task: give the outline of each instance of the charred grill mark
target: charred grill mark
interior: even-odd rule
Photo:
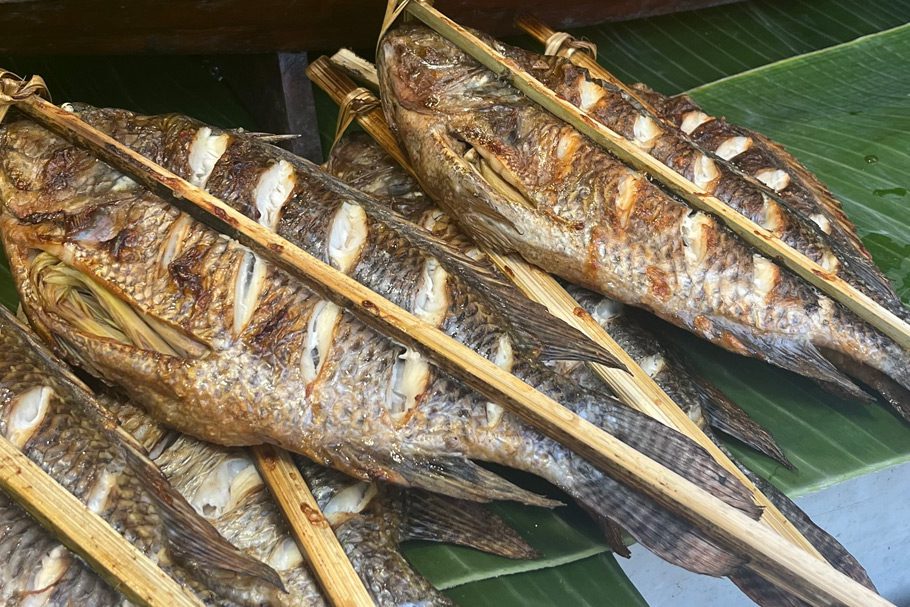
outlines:
[[[168,264],[168,271],[170,275],[179,288],[184,292],[198,299],[203,293],[203,285],[199,270],[197,267],[206,253],[206,248],[200,245],[197,245],[185,251]]]

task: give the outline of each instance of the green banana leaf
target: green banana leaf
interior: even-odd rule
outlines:
[[[910,215],[906,211],[910,165],[905,134],[910,131],[910,76],[903,65],[910,53],[909,3],[875,0],[744,2],[700,11],[588,28],[574,33],[598,43],[600,61],[628,82],[641,81],[669,95],[688,90],[709,110],[759,130],[784,143],[840,196],[869,248],[906,299],[910,292]],[[735,444],[730,446],[745,463],[795,497],[846,479],[910,459],[910,429],[884,408],[837,400],[805,380],[754,361],[737,358],[680,332],[667,329],[707,376],[774,433],[799,470],[793,473]],[[416,568],[463,605],[645,605],[639,594],[621,572],[592,524],[572,505],[554,512],[508,505],[495,506],[543,555],[538,561],[514,562],[455,547],[412,542],[404,551]],[[220,75],[220,66],[243,59],[202,57],[7,58],[0,65],[17,72],[43,74],[57,101],[76,100],[152,113],[182,111],[218,125],[257,128],[255,121]],[[334,132],[335,107],[325,96],[316,96],[325,150]],[[13,308],[16,298],[5,266],[0,266],[0,301]],[[531,49],[537,46],[523,37],[517,41]]]

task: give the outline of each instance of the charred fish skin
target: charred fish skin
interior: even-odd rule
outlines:
[[[32,460],[174,578],[192,589],[206,604],[227,606],[252,604],[233,600],[234,589],[261,585],[262,581],[254,576],[272,572],[259,569],[265,567],[236,553],[231,545],[216,546],[202,521],[189,519],[176,501],[180,496],[169,486],[162,488],[163,477],[150,475],[102,428],[103,420],[82,405],[82,396],[74,395],[71,382],[59,374],[63,364],[49,359],[50,354],[36,350],[38,341],[3,308],[0,312],[0,366],[0,431]],[[40,604],[40,594],[48,599],[84,588],[103,601],[105,595],[87,576],[80,561],[66,551],[53,548],[44,559],[29,552],[23,553],[40,558],[40,567],[32,572],[35,578],[46,582],[47,593],[37,593],[36,604]],[[264,584],[273,592],[273,577]]]
[[[689,208],[589,142],[573,129],[537,107],[442,38],[416,25],[393,30],[381,44],[378,60],[385,110],[434,200],[443,205],[475,239],[505,251],[517,251],[528,260],[576,284],[652,312],[734,352],[753,356],[828,384],[857,397],[863,394],[844,374],[854,375],[880,392],[907,418],[908,354],[852,314],[752,249],[710,216]],[[452,66],[441,73],[442,62]]]
[[[857,251],[854,243],[845,241],[840,230],[832,230],[825,211],[817,210],[805,213],[807,188],[802,187],[795,198],[781,195],[786,189],[777,172],[766,167],[757,168],[748,160],[756,156],[767,157],[771,144],[755,133],[717,133],[710,120],[696,130],[714,130],[714,137],[693,140],[690,136],[693,115],[700,117],[704,114],[692,108],[685,114],[691,121],[666,120],[611,84],[592,77],[587,70],[562,57],[546,57],[490,40],[493,45],[566,100],[584,110],[659,161],[768,230],[827,270],[845,277],[890,310],[906,316],[908,311],[865,251]]]
[[[72,163],[46,167],[42,175],[27,167],[33,179],[8,179],[18,155],[37,159],[36,149],[59,154],[58,141],[50,133],[17,128],[15,123],[4,128],[3,142],[11,148],[0,184],[6,201],[1,230],[24,306],[32,322],[75,360],[125,390],[162,420],[198,437],[239,445],[270,441],[364,479],[378,478],[471,500],[511,499],[544,506],[554,504],[514,486],[470,461],[484,460],[530,471],[561,486],[601,517],[617,520],[639,540],[672,562],[702,572],[724,576],[742,561],[713,545],[694,529],[508,415],[491,417],[484,398],[433,369],[422,391],[399,348],[347,314],[334,311],[303,286],[268,265],[258,281],[255,255],[198,225],[186,222],[164,202],[138,188],[128,200],[91,210],[68,227],[64,205],[28,210],[28,195],[18,200],[16,191],[34,192],[48,186],[57,171],[72,171],[81,152],[71,147]],[[753,516],[759,514],[746,491],[702,450],[678,434],[599,395],[589,394],[530,361],[526,366],[544,392],[556,395],[581,415]],[[365,239],[348,229],[324,255],[336,255],[332,263],[354,265],[350,253],[368,249]],[[295,204],[321,205],[320,192],[297,171]],[[113,181],[114,177],[95,163],[77,174],[80,180]],[[337,201],[339,227],[357,225],[359,212]],[[428,301],[417,297],[408,307],[421,306],[429,318],[440,311]],[[85,287],[60,295],[59,286],[76,279]],[[238,300],[257,302],[250,313],[236,314]],[[86,308],[106,323],[104,330],[84,318]],[[259,175],[282,171],[281,162],[271,161]],[[478,308],[461,308],[450,316],[475,316]],[[174,153],[174,171],[190,168]],[[214,166],[205,187],[214,190]],[[418,360],[416,379],[426,378]],[[162,268],[159,260],[167,254],[171,260]],[[242,209],[248,201],[228,200]],[[484,336],[475,326],[463,330]],[[286,205],[280,222],[290,218]],[[230,159],[230,141],[223,154]],[[117,128],[129,130],[128,120]]]

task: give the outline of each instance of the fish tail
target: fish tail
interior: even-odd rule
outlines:
[[[546,470],[549,480],[567,492],[600,522],[609,521],[625,530],[640,543],[669,562],[696,572],[716,576],[730,575],[742,564],[742,559],[715,544],[689,523],[680,519],[633,489],[607,476],[580,457],[558,446],[553,447],[559,451],[552,459],[555,463]],[[756,506],[748,490],[699,446],[680,433],[603,395],[587,395],[585,402],[570,405],[578,414],[645,455],[653,459],[753,518],[760,516],[761,508]]]
[[[335,533],[350,561],[357,564],[357,573],[378,605],[419,605],[429,607],[448,607],[455,604],[439,591],[425,578],[415,571],[400,553],[398,547],[400,539],[399,530],[389,526],[387,516],[381,510],[365,513],[346,521],[335,528]]]
[[[844,313],[830,324],[829,332],[817,347],[829,363],[843,374],[877,394],[895,410],[905,421],[910,421],[910,352],[859,319]]]
[[[512,559],[534,559],[540,554],[532,547],[508,524],[484,505],[463,500],[457,500],[421,491],[410,491],[405,494],[406,515],[402,525],[402,541],[412,539],[456,544]]]

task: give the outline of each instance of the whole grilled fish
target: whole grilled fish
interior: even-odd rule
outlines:
[[[619,303],[580,287],[566,284],[567,289],[573,297],[676,402],[686,407],[687,414],[703,428],[708,424],[791,468],[791,464],[768,431],[753,420],[709,382],[684,364],[682,360]],[[420,189],[416,181],[364,133],[350,133],[339,140],[332,149],[328,162],[330,172],[357,188],[375,195],[403,215],[422,223],[455,249],[481,263],[487,263],[477,248],[458,228]],[[580,361],[553,361],[558,373],[570,376],[583,387],[593,390],[607,389],[601,379]],[[492,263],[488,263],[487,272],[498,273]]]
[[[888,309],[904,317],[908,312],[888,281],[864,249],[857,250],[854,241],[843,232],[842,225],[849,222],[841,211],[837,219],[822,205],[816,204],[827,193],[824,200],[833,201],[833,197],[790,158],[788,173],[766,162],[774,156],[777,164],[783,164],[782,149],[755,133],[735,132],[724,122],[715,121],[684,100],[663,103],[664,112],[647,107],[610,83],[601,81],[563,57],[549,57],[494,42],[502,52],[564,99],[584,110],[650,155],[771,232],[830,272],[841,275]],[[810,195],[807,183],[812,179],[817,194]],[[700,136],[689,138],[697,128]]]
[[[0,228],[24,309],[32,322],[59,349],[97,375],[120,386],[157,417],[187,433],[232,446],[269,441],[365,480],[373,477],[471,500],[511,499],[544,506],[553,502],[526,492],[471,462],[481,460],[525,470],[550,480],[602,519],[615,520],[646,546],[671,561],[696,571],[725,576],[743,561],[709,541],[699,531],[603,473],[561,445],[542,436],[441,371],[431,368],[420,354],[398,346],[244,248],[198,224],[125,177],[34,124],[21,122],[6,125],[0,134],[0,195],[5,203]],[[180,116],[142,118],[123,111],[83,109],[79,116],[194,182],[475,349],[615,436],[753,516],[758,513],[748,494],[702,450],[677,433],[629,409],[602,393],[586,391],[552,372],[523,350],[524,341],[470,287],[469,258],[428,256],[386,225],[368,220],[365,209],[337,195],[299,159],[243,135],[219,131]],[[457,276],[444,268],[461,267]]]
[[[391,31],[381,43],[377,60],[385,110],[431,195],[466,229],[472,238],[503,251],[517,251],[529,261],[576,284],[648,310],[734,352],[753,356],[812,378],[838,390],[861,398],[866,396],[846,375],[864,382],[883,395],[905,418],[910,418],[910,354],[839,305],[754,250],[710,216],[687,206],[533,103],[440,36],[416,24]]]
[[[280,581],[273,570],[233,548],[170,487],[155,466],[141,455],[141,449],[116,430],[116,423],[59,361],[55,359],[0,305],[0,432],[25,454],[179,582],[189,586],[207,605],[259,605],[280,594]],[[92,605],[120,605],[120,595],[95,576],[81,561],[36,525],[17,505],[0,495],[0,515],[6,523],[0,527],[0,545],[4,546],[4,561],[0,569],[0,593],[6,605],[46,605],[69,604],[81,599]]]
[[[665,346],[619,303],[579,287],[565,285],[572,295],[677,403],[685,407],[688,414],[723,451],[727,450],[713,435],[707,424],[742,441],[776,459],[788,467],[793,467],[768,432],[708,382],[689,369],[675,353]],[[433,233],[467,255],[478,259],[482,255],[445,215],[433,205],[410,176],[362,132],[344,136],[333,148],[328,163],[331,172],[357,187],[381,197],[389,206],[408,216],[433,216]],[[838,541],[816,525],[799,507],[771,484],[756,476],[727,453],[730,458],[818,550],[832,565],[870,588],[874,587],[865,570]],[[770,587],[750,571],[740,571],[730,579],[756,602],[763,605],[803,605],[801,601],[781,590]],[[554,361],[558,373],[570,376],[580,385],[593,389],[602,388],[602,380],[587,366],[575,361]],[[627,555],[620,531],[607,528],[607,536],[616,552]]]

